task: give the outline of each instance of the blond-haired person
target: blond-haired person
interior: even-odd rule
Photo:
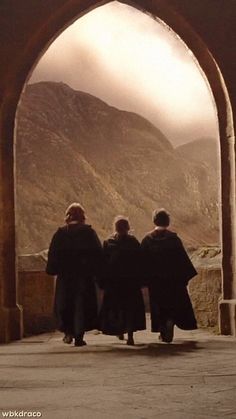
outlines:
[[[83,340],[84,332],[97,328],[97,303],[95,283],[94,280],[98,272],[99,268],[102,251],[101,244],[96,233],[92,227],[85,223],[86,220],[84,208],[78,203],[73,203],[67,208],[65,216],[65,225],[59,228],[54,235],[51,242],[48,254],[48,261],[46,270],[48,274],[57,276],[55,299],[55,303],[54,307],[59,329],[65,335],[63,339],[65,343],[71,343],[75,338],[75,346],[82,346],[87,343]]]

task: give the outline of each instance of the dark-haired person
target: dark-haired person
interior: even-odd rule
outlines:
[[[65,225],[59,228],[54,235],[51,242],[48,254],[48,260],[46,272],[51,275],[57,275],[55,299],[55,303],[54,307],[58,325],[58,329],[66,334],[62,340],[66,343],[71,343],[75,337],[75,346],[82,346],[87,344],[83,339],[85,331],[96,329],[98,325],[97,300],[94,278],[99,268],[102,255],[102,247],[96,233],[90,225],[85,224],[85,212],[82,206],[77,203],[72,203],[66,211]]]
[[[168,229],[170,222],[170,216],[164,209],[154,211],[153,220],[155,226],[154,230],[147,234],[142,241],[141,246],[144,255],[146,275],[147,275],[150,300],[151,320],[151,324],[152,332],[160,332],[161,339],[165,342],[169,342],[173,341],[174,325],[185,330],[192,330],[197,328],[197,325],[187,288],[189,280],[194,277],[197,273],[179,237],[173,232]]]
[[[140,330],[144,330],[146,326],[144,302],[141,290],[140,265],[140,245],[138,241],[134,236],[129,234],[130,226],[127,218],[120,216],[114,220],[115,233],[107,240],[104,243],[105,274],[103,283],[104,293],[104,298],[100,313],[100,330],[105,334],[114,335],[122,337],[124,333],[128,333],[127,345],[134,345],[133,332]]]

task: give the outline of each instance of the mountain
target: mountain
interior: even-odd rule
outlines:
[[[176,150],[180,156],[191,161],[206,165],[206,167],[210,167],[216,174],[219,178],[219,168],[220,164],[219,157],[220,156],[219,141],[213,138],[204,137],[196,139],[190,143],[184,144],[176,148]]]
[[[151,215],[154,208],[165,207],[172,215],[172,226],[183,238],[186,244],[190,246],[218,243],[218,181],[209,162],[191,159],[181,154],[181,150],[175,150],[163,133],[141,116],[130,112],[122,111],[108,105],[99,99],[89,94],[74,90],[62,83],[48,82],[40,82],[26,87],[17,113],[16,151],[18,248],[20,253],[32,253],[47,248],[51,237],[56,228],[63,223],[64,211],[71,202],[79,202],[85,207],[89,223],[93,225],[102,239],[111,233],[113,217],[118,214],[128,215],[135,233],[140,239],[152,226]]]

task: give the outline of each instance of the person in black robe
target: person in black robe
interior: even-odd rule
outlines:
[[[82,346],[87,344],[83,339],[85,331],[89,331],[98,327],[98,316],[96,291],[94,279],[100,268],[102,255],[102,247],[97,235],[90,225],[85,224],[85,214],[84,210],[80,204],[75,203],[70,205],[66,212],[66,225],[58,229],[53,237],[49,248],[46,272],[50,275],[57,275],[55,298],[54,309],[58,325],[58,329],[66,334],[62,340],[66,343],[71,343],[75,337],[75,346]]]
[[[103,280],[104,296],[100,314],[100,329],[104,334],[115,335],[122,339],[124,333],[128,333],[127,345],[134,345],[133,332],[140,330],[146,329],[145,309],[141,289],[140,262],[140,245],[138,241],[134,236],[129,234],[130,227],[128,219],[123,217],[117,217],[115,220],[115,234],[104,242],[104,248],[105,274]]]
[[[151,318],[151,326],[152,332],[160,332],[160,338],[166,342],[172,342],[174,331],[174,325],[185,330],[192,330],[197,328],[197,324],[188,292],[187,287],[189,280],[194,277],[197,273],[180,239],[177,234],[169,230],[170,217],[165,210],[155,210],[153,218],[155,229],[146,235],[140,244],[143,252],[145,271],[149,291]]]

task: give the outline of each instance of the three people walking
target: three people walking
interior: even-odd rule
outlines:
[[[174,325],[186,330],[197,329],[196,321],[187,289],[188,281],[197,274],[177,234],[172,232],[168,228],[170,220],[169,216],[164,210],[155,211],[153,219],[155,226],[154,230],[146,235],[140,245],[137,239],[129,233],[130,227],[128,219],[124,217],[116,217],[114,224],[114,233],[104,242],[103,249],[96,233],[91,226],[85,223],[85,211],[80,204],[74,203],[66,210],[65,226],[59,228],[52,238],[48,254],[48,261],[46,270],[48,274],[57,276],[54,311],[57,319],[58,329],[64,333],[64,343],[72,343],[74,338],[75,346],[87,345],[84,339],[84,332],[94,329],[98,329],[105,334],[114,335],[123,340],[124,332],[128,334],[127,345],[134,345],[133,332],[146,329],[144,300],[141,288],[145,286],[149,289],[152,331],[160,333],[161,339],[165,342],[172,342]],[[103,290],[103,300],[98,314],[96,284]]]

